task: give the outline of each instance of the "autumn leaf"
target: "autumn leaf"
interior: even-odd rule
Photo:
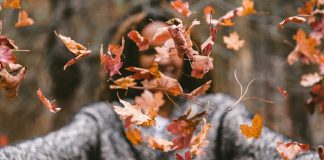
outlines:
[[[226,45],[226,46],[228,49],[232,49],[236,51],[238,51],[242,46],[243,48],[244,40],[239,40],[239,34],[238,36],[237,32],[233,32],[232,34],[231,32],[229,36],[223,36],[223,40]]]
[[[182,2],[182,0],[173,0],[175,1],[171,1],[170,4],[171,8],[180,13],[184,16],[188,17],[192,14],[190,10],[189,9],[189,2]]]
[[[309,146],[308,144],[304,144],[296,142],[290,142],[286,143],[279,141],[277,143],[277,150],[280,154],[283,159],[286,160],[291,160],[295,158],[298,154],[305,153],[309,151]]]
[[[205,140],[207,136],[208,132],[211,127],[211,124],[210,123],[206,123],[206,121],[207,120],[203,119],[204,125],[202,126],[200,131],[197,135],[193,137],[190,143],[190,151],[192,155],[196,155],[198,151],[203,145],[206,140]]]
[[[1,35],[0,38],[0,45],[2,45],[6,46],[11,49],[18,50],[18,47],[13,43],[15,42],[4,35]]]
[[[0,72],[0,89],[5,89],[6,93],[6,96],[11,99],[15,98],[18,94],[19,87],[21,82],[25,77],[26,73],[26,67],[24,67],[20,69],[18,73],[14,76],[9,73],[8,72],[6,69],[1,69]]]
[[[148,107],[152,107],[155,108],[153,109],[158,111],[159,109],[165,102],[163,98],[163,93],[161,92],[157,92],[153,94],[153,93],[147,90],[143,90],[145,91],[140,95],[142,96],[136,96],[135,99],[135,103],[142,108]]]
[[[135,128],[131,128],[129,129],[128,129],[124,132],[126,132],[126,136],[130,142],[131,142],[135,145],[136,145],[142,142],[143,141],[142,137],[141,132],[139,129]]]
[[[123,62],[121,62],[121,56],[124,49],[125,40],[122,38],[122,46],[109,44],[108,49],[108,54],[104,54],[103,50],[103,46],[101,46],[100,55],[101,64],[102,64],[106,72],[109,73],[110,77],[110,78],[116,74],[117,74],[121,75],[120,71],[119,71],[123,64]]]
[[[1,147],[5,146],[9,144],[8,136],[3,134],[0,134],[0,147]]]
[[[192,99],[197,97],[203,94],[210,88],[211,80],[207,82],[194,90],[188,94],[185,95],[188,97],[188,99]]]
[[[321,144],[320,146],[318,146],[317,150],[320,160],[324,160],[324,148]]]
[[[28,17],[28,15],[26,11],[22,10],[19,12],[18,22],[15,24],[15,27],[23,27],[30,26],[34,24],[34,20],[32,18]]]
[[[172,145],[173,147],[173,142],[160,138],[148,136],[147,138],[147,142],[150,147],[154,149],[160,150],[164,152],[167,152],[173,150]]]
[[[322,80],[322,76],[321,76],[317,73],[308,73],[310,74],[306,74],[302,75],[300,83],[301,86],[305,87],[309,87],[313,85],[321,80]]]
[[[149,80],[155,78],[160,78],[161,76],[161,74],[158,68],[158,64],[156,63],[155,63],[148,69],[141,68],[135,67],[129,67],[125,69],[132,72],[133,72],[135,73],[131,76],[137,80],[145,79]]]
[[[256,12],[254,8],[254,1],[252,0],[243,0],[242,3],[243,10],[239,12],[238,13],[239,16],[246,16],[250,14],[252,14]]]
[[[59,39],[62,40],[62,41],[70,52],[73,54],[74,58],[68,61],[64,66],[64,70],[66,70],[66,68],[76,63],[82,59],[87,56],[91,53],[91,50],[88,50],[87,48],[71,39],[70,37],[66,37],[60,34],[57,34],[55,30],[54,32]]]
[[[11,63],[15,63],[16,59],[16,58],[15,54],[14,56],[12,50],[8,47],[4,45],[0,45],[0,70],[4,68],[9,64]]]
[[[52,102],[50,101],[45,97],[40,89],[38,89],[37,92],[37,94],[39,98],[43,104],[50,112],[55,113],[56,113],[62,109],[60,108],[58,108],[53,102],[52,100]]]
[[[252,137],[256,139],[258,139],[262,131],[263,120],[262,119],[261,115],[257,113],[252,120],[252,125],[251,127],[245,124],[241,125],[240,124],[240,128],[242,133],[247,139]]]
[[[205,74],[209,71],[213,69],[213,59],[211,57],[207,56],[198,55],[194,55],[193,57],[193,61],[191,63],[192,73],[191,71],[191,76],[200,79],[202,79],[204,75]]]
[[[305,18],[298,16],[294,16],[287,18],[278,24],[278,27],[283,28],[284,28],[284,26],[288,23],[292,22],[297,23],[303,23],[307,20]]]
[[[126,76],[128,77],[123,77],[114,81],[114,85],[110,85],[110,88],[113,89],[123,89],[127,90],[130,87],[136,86],[138,84],[136,83],[134,78],[130,76]]]
[[[209,56],[212,50],[212,47],[215,42],[216,38],[216,33],[218,30],[217,28],[213,27],[211,27],[210,30],[210,35],[209,37],[201,46],[202,55],[207,56]]]
[[[307,100],[307,107],[308,111],[312,114],[315,110],[315,105],[319,105],[320,107],[320,112],[323,113],[324,113],[324,87],[321,83],[317,83],[313,85],[312,85],[310,93],[311,97]]]
[[[4,0],[4,3],[3,4],[5,8],[8,8],[17,9],[21,8],[21,4],[20,0]]]
[[[277,87],[278,92],[286,99],[288,98],[288,94],[286,90],[282,89],[281,87]]]
[[[306,2],[303,7],[299,8],[298,7],[298,12],[299,14],[310,15],[312,13],[313,9],[316,4],[316,1],[314,0],[310,0]]]
[[[176,160],[192,160],[192,157],[190,151],[186,151],[185,153],[185,157],[183,158],[180,154],[176,153]]]
[[[140,35],[140,33],[139,32],[135,30],[131,30],[127,35],[139,48],[139,51],[144,51],[148,49],[149,45],[149,40]]]

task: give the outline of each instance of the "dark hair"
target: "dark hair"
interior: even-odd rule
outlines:
[[[107,43],[114,44],[121,44],[121,39],[124,35],[125,41],[125,48],[123,54],[125,57],[123,60],[123,66],[120,71],[123,76],[117,75],[113,78],[115,79],[126,76],[132,73],[124,69],[131,66],[140,66],[139,61],[140,53],[136,44],[126,37],[127,33],[132,29],[134,29],[140,32],[146,25],[155,20],[164,21],[164,22],[174,17],[168,12],[164,10],[156,8],[144,9],[143,6],[137,6],[119,22],[113,28],[109,33]],[[207,81],[212,79],[210,72],[206,74],[202,80],[197,79],[190,76],[191,72],[190,61],[184,61],[184,65],[182,69],[182,74],[179,80],[180,83],[183,88],[184,92],[188,93],[201,85]],[[124,95],[126,95],[126,98],[130,98],[132,99],[136,96],[140,95],[142,91],[131,89],[127,91],[121,90],[110,90],[109,85],[113,83],[111,82],[108,83],[105,81],[104,87],[101,87],[101,91],[99,93],[99,100],[117,101],[117,91],[121,98],[125,98]],[[194,37],[192,41],[197,42]]]

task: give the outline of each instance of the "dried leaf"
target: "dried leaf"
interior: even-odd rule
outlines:
[[[282,89],[281,87],[277,87],[278,92],[286,99],[288,98],[288,94],[286,90]]]
[[[280,154],[283,159],[286,160],[291,160],[295,158],[298,154],[305,153],[309,151],[309,146],[308,144],[304,144],[296,142],[290,142],[286,143],[279,141],[277,143],[277,150]]]
[[[45,97],[40,89],[38,89],[37,92],[37,94],[39,98],[43,104],[50,112],[55,113],[56,113],[62,109],[60,108],[58,108],[53,102],[52,100],[52,102],[50,101]]]
[[[176,153],[176,160],[192,160],[192,157],[190,151],[186,151],[185,154],[185,158],[183,158],[180,154]]]
[[[226,45],[226,46],[228,49],[232,49],[236,51],[238,51],[242,46],[243,48],[244,40],[239,40],[239,34],[238,36],[237,32],[233,32],[232,34],[231,32],[229,36],[223,36],[223,40]]]
[[[0,89],[5,89],[6,93],[6,96],[11,99],[15,98],[18,94],[19,87],[21,82],[25,77],[26,73],[26,67],[22,67],[24,68],[21,68],[17,74],[17,75],[14,76],[12,75],[5,69],[0,70]]]
[[[287,18],[278,24],[278,27],[283,28],[284,28],[284,26],[288,23],[292,22],[297,23],[303,23],[307,20],[305,18],[298,16],[294,16]]]
[[[65,64],[64,69],[65,71],[66,69],[66,68],[76,63],[80,60],[87,56],[91,53],[91,50],[88,50],[87,48],[71,39],[70,37],[66,37],[60,34],[57,34],[55,30],[54,32],[58,38],[60,38],[70,52],[73,54],[74,58],[70,60]]]
[[[143,86],[145,89],[154,90],[158,90],[169,93],[170,94],[174,96],[177,96],[182,94],[183,92],[182,88],[178,81],[176,79],[163,75],[165,74],[160,73],[161,75],[161,77],[159,78],[155,78],[151,80],[145,80],[142,82]]]
[[[0,70],[6,67],[8,64],[15,63],[16,59],[16,58],[15,54],[14,56],[12,50],[8,47],[4,45],[0,45]]]
[[[188,99],[192,99],[197,97],[203,94],[205,94],[206,91],[210,88],[211,80],[207,82],[194,90],[188,94],[185,95],[188,96]]]
[[[318,146],[317,150],[320,160],[324,160],[324,148],[321,144],[320,146]]]
[[[173,0],[175,1],[171,1],[170,4],[171,8],[180,13],[184,16],[188,17],[192,14],[190,10],[189,9],[189,2],[182,2],[182,0]]]
[[[141,108],[153,107],[154,110],[158,111],[159,109],[165,102],[163,98],[163,93],[161,92],[157,92],[153,94],[153,93],[147,90],[143,90],[145,91],[139,96],[135,97],[135,103]]]
[[[132,41],[136,43],[136,44],[139,48],[140,51],[144,51],[148,49],[149,45],[149,40],[141,36],[139,32],[135,30],[131,30],[133,31],[130,31],[127,35]]]
[[[310,74],[306,74],[302,75],[300,83],[301,86],[305,87],[309,87],[313,85],[321,80],[322,80],[322,76],[321,76],[317,73],[308,73]]]
[[[134,145],[136,145],[142,142],[143,141],[142,138],[141,131],[139,129],[135,128],[131,128],[129,129],[128,129],[124,132],[126,132],[126,136],[130,142],[131,141]]]
[[[262,131],[263,121],[261,115],[257,113],[252,120],[252,126],[250,127],[247,125],[246,124],[240,125],[240,130],[241,128],[242,133],[247,139],[252,137],[256,139],[258,139]]]
[[[1,147],[5,146],[9,144],[8,136],[3,134],[0,134],[0,147]]]
[[[22,10],[19,12],[18,22],[15,24],[15,27],[23,27],[30,26],[34,24],[34,20],[32,18],[28,17],[28,15],[26,11]]]
[[[129,76],[125,77],[123,77],[114,81],[114,85],[110,85],[110,88],[113,89],[123,89],[128,90],[129,87],[132,87],[137,85],[137,83],[136,83],[134,78]]]
[[[18,49],[18,48],[14,43],[14,41],[8,38],[4,35],[1,35],[0,38],[0,45],[3,45],[9,47],[11,49],[19,50]]]
[[[204,74],[205,74],[209,71],[213,69],[213,60],[212,58],[208,56],[194,55],[193,58],[193,60],[191,64],[192,72],[191,71],[191,76],[199,79],[203,78]]]
[[[170,141],[160,138],[148,136],[147,138],[147,142],[150,147],[154,149],[160,150],[164,152],[167,152],[173,150],[172,145],[173,147],[173,143]]]
[[[241,16],[246,16],[250,14],[252,14],[256,12],[254,8],[254,1],[252,0],[243,0],[242,3],[243,10],[240,12],[238,12],[238,15]]]
[[[21,4],[20,0],[4,0],[4,3],[3,4],[5,8],[17,9],[21,8]]]
[[[201,46],[202,55],[207,56],[209,56],[212,50],[212,47],[215,42],[216,38],[216,32],[219,30],[216,28],[212,27],[210,30],[210,36]]]
[[[203,119],[204,124],[201,128],[200,132],[195,136],[192,139],[190,143],[190,151],[192,155],[196,155],[198,150],[199,150],[202,145],[203,147],[203,145],[206,140],[205,140],[207,136],[208,132],[211,127],[211,124],[210,123],[206,123],[206,121],[207,120]]]

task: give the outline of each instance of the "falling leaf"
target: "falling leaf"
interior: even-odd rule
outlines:
[[[211,27],[210,30],[210,36],[201,46],[201,50],[203,55],[208,56],[209,56],[212,50],[212,46],[214,45],[216,38],[216,33],[218,30],[217,28],[213,27]]]
[[[303,23],[307,20],[305,18],[298,16],[294,16],[287,18],[278,24],[278,27],[283,28],[284,28],[284,26],[288,23],[292,22],[297,23]]]
[[[130,87],[136,86],[138,84],[134,81],[136,80],[132,77],[128,76],[127,77],[123,77],[114,81],[114,85],[110,85],[110,88],[113,89],[123,89],[127,90]]]
[[[290,142],[286,143],[279,141],[277,143],[277,150],[280,154],[283,159],[286,160],[291,160],[295,158],[298,154],[305,153],[309,151],[309,146],[308,144],[304,144],[296,142]]]
[[[244,40],[239,40],[239,34],[238,36],[237,32],[233,32],[232,34],[231,32],[229,36],[223,36],[223,40],[226,45],[226,46],[228,49],[232,49],[236,51],[238,51],[242,46],[243,48]]]
[[[196,155],[197,153],[197,152],[204,143],[207,140],[205,140],[207,136],[208,132],[211,127],[211,124],[210,123],[206,123],[206,121],[207,120],[203,119],[204,125],[202,126],[200,131],[197,135],[193,137],[190,143],[190,150],[191,154]]]
[[[199,96],[203,94],[210,88],[211,80],[207,82],[194,90],[188,94],[187,93],[188,99],[192,99]]]
[[[165,102],[163,98],[163,93],[161,92],[157,92],[153,94],[153,93],[147,90],[143,90],[145,91],[139,96],[135,97],[135,103],[142,108],[148,107],[152,107],[153,105],[154,110],[156,110],[158,111],[159,109]]]
[[[30,26],[34,24],[34,20],[32,18],[28,17],[28,15],[26,11],[22,10],[19,12],[18,22],[15,24],[15,27],[23,27]]]
[[[299,8],[298,9],[298,13],[304,15],[310,15],[312,12],[315,5],[316,5],[315,0],[310,0],[306,2],[303,7]]]
[[[183,92],[183,90],[181,86],[178,81],[178,80],[175,79],[167,76],[161,73],[160,72],[161,76],[160,78],[155,78],[151,80],[146,80],[142,81],[143,86],[145,89],[154,90],[160,90],[164,92],[166,92],[174,96],[177,96],[182,94]]]
[[[149,40],[140,35],[138,31],[134,30],[133,30],[131,31],[126,35],[132,40],[132,41],[136,43],[136,44],[139,48],[140,51],[144,51],[148,49],[149,45]]]
[[[183,158],[180,154],[176,153],[176,160],[192,160],[192,157],[190,151],[186,151],[185,154],[185,158]]]
[[[213,69],[213,60],[212,58],[208,56],[194,55],[193,58],[193,60],[191,64],[192,72],[191,71],[191,76],[199,79],[202,79],[204,75],[205,74],[209,71]]]
[[[306,74],[302,75],[300,83],[301,86],[305,87],[309,87],[313,85],[321,80],[322,80],[322,76],[321,76],[317,73],[308,73],[310,74]]]
[[[0,70],[0,89],[5,89],[6,93],[6,96],[11,99],[15,98],[18,94],[19,87],[21,82],[25,77],[26,73],[26,67],[24,67],[19,70],[19,72],[14,76],[12,75],[5,69]]]
[[[18,47],[13,43],[15,42],[4,35],[1,35],[0,38],[0,45],[3,45],[9,47],[11,49],[18,50]]]
[[[190,10],[189,9],[189,2],[182,2],[182,0],[173,0],[175,1],[171,1],[170,4],[171,8],[180,13],[184,16],[188,17],[192,14]]]
[[[282,89],[281,87],[277,87],[278,92],[286,99],[288,98],[288,94],[286,90]]]
[[[254,8],[254,1],[252,0],[243,0],[242,3],[243,10],[237,14],[240,16],[248,16],[246,15],[252,14],[256,12]]]
[[[60,108],[58,108],[53,102],[52,100],[52,102],[50,101],[45,97],[40,89],[38,89],[37,92],[37,94],[39,98],[43,104],[50,112],[55,113],[56,113],[62,109]]]
[[[12,50],[8,47],[4,45],[0,45],[0,70],[6,67],[8,64],[15,63],[16,59],[16,56],[14,56]]]
[[[320,160],[324,160],[324,148],[321,144],[320,146],[318,146],[317,150]]]
[[[141,131],[139,129],[135,128],[129,128],[131,129],[127,129],[126,132],[126,136],[130,142],[131,141],[134,145],[136,145],[142,142],[143,141],[142,138]]]
[[[323,113],[324,113],[324,87],[321,83],[317,83],[313,85],[312,85],[310,93],[311,97],[307,100],[307,107],[308,111],[312,114],[315,110],[315,105],[319,105],[320,107],[320,112]]]
[[[21,4],[20,0],[4,0],[4,4],[3,2],[5,8],[8,8],[17,9],[21,8]]]
[[[147,138],[147,142],[150,147],[154,149],[160,150],[164,152],[167,152],[173,150],[172,145],[173,147],[173,142],[160,138],[148,136]]]
[[[129,67],[125,69],[132,72],[133,72],[135,73],[131,76],[137,80],[145,79],[149,80],[155,78],[160,78],[161,76],[161,74],[158,69],[158,65],[155,63],[148,69],[141,68],[135,67]]]
[[[121,46],[117,45],[111,45],[111,43],[108,47],[108,54],[104,54],[103,50],[103,46],[101,46],[100,55],[101,64],[102,64],[106,72],[109,73],[110,77],[110,78],[116,74],[117,74],[121,75],[120,71],[119,71],[123,64],[123,62],[121,62],[121,56],[124,49],[125,40],[122,37],[122,44]]]
[[[87,48],[71,39],[70,37],[66,37],[60,34],[57,34],[55,30],[54,32],[58,38],[60,38],[70,52],[73,54],[74,58],[68,61],[64,66],[64,70],[66,70],[66,68],[76,63],[82,59],[87,56],[91,53],[91,50],[88,50]]]
[[[252,120],[252,126],[250,127],[247,125],[246,124],[240,125],[240,128],[242,133],[247,139],[252,137],[256,139],[258,139],[262,131],[263,120],[262,119],[261,115],[257,113]]]
[[[2,147],[8,145],[9,142],[8,137],[7,135],[1,134],[0,135],[0,147]]]
[[[191,109],[189,109],[186,113],[175,120],[174,120],[167,126],[167,130],[175,136],[172,140],[175,149],[180,149],[188,147],[192,138],[193,134],[193,133],[196,129],[197,125],[199,124],[202,119],[202,116],[204,116],[206,112],[204,111],[193,116],[194,117],[189,118],[190,112],[191,114]]]
[[[167,40],[171,38],[170,33],[169,35],[168,27],[163,26],[159,28],[158,28],[156,32],[153,37],[152,42],[152,43],[157,44],[162,44],[167,41]]]

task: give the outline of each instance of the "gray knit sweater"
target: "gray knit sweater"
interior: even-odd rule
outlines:
[[[92,160],[138,160],[171,159],[175,159],[175,152],[163,153],[152,149],[144,145],[133,146],[125,137],[122,124],[118,117],[113,110],[111,104],[103,103],[96,103],[82,109],[74,118],[72,122],[64,127],[45,136],[25,141],[5,147],[0,149],[0,160],[6,159],[19,160],[70,160],[79,159],[83,160],[87,159]],[[208,106],[209,114],[208,120],[212,125],[208,136],[209,144],[202,156],[193,158],[196,159],[211,160],[215,159],[236,160],[243,160],[254,159],[261,160],[280,159],[280,156],[276,150],[276,139],[288,141],[287,137],[276,133],[264,127],[260,138],[256,140],[252,139],[246,140],[240,132],[239,125],[243,123],[250,123],[250,118],[244,106],[240,105],[236,107],[233,111],[228,112],[227,108],[235,102],[232,98],[223,94],[211,94],[197,99],[194,103],[188,102],[183,106],[190,106],[195,110],[199,112],[203,106]],[[298,156],[297,159],[319,159],[315,152],[309,152],[309,153]],[[196,103],[199,102],[199,107]]]

